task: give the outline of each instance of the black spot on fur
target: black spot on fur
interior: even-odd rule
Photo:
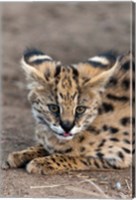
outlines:
[[[60,159],[60,162],[64,162],[64,160],[62,159]]]
[[[119,130],[118,128],[113,127],[109,127],[110,132],[113,134],[117,133]]]
[[[120,151],[119,150],[118,155],[122,160],[124,160],[124,154]]]
[[[100,152],[99,151],[96,155],[100,158],[103,158],[104,154]]]
[[[126,80],[123,80],[121,84],[122,86],[125,90],[129,89],[130,85],[130,81],[128,79],[124,79]]]
[[[123,126],[127,126],[130,122],[130,117],[125,117],[120,120],[120,121]]]
[[[90,126],[87,128],[87,132],[88,131],[91,133],[99,134],[100,132],[101,131],[92,126]]]
[[[85,151],[85,147],[81,147],[80,149],[80,153],[81,152]]]
[[[130,141],[126,139],[122,140],[127,144],[130,144]]]
[[[98,146],[98,148],[103,147],[101,146],[105,146],[104,145],[106,141],[107,140],[103,139]]]
[[[127,132],[123,132],[124,135],[129,135],[129,133]]]
[[[46,161],[47,166],[48,165],[51,165],[52,163],[48,161]]]
[[[114,109],[113,105],[109,103],[103,102],[102,106],[102,110],[105,112],[110,112],[114,110]]]
[[[121,68],[124,70],[127,70],[125,71],[129,70],[130,66],[130,62],[125,62],[127,63],[123,64]]]
[[[88,162],[84,161],[85,160],[80,160],[80,162],[87,166],[88,166]]]
[[[63,167],[67,169],[67,165],[63,164]]]
[[[100,167],[97,161],[95,159],[94,164],[97,168],[101,168]]]
[[[135,149],[133,149],[132,152],[132,154],[135,154]]]
[[[79,135],[79,143],[81,143],[85,138],[85,137],[81,135],[80,137]]]
[[[107,93],[107,98],[111,100],[120,101],[125,102],[129,100],[130,99],[126,96],[117,96],[109,93],[108,95]]]
[[[53,158],[50,159],[54,162],[55,162],[57,161]]]
[[[61,164],[57,162],[55,162],[59,167]]]
[[[61,70],[61,66],[59,64],[56,68],[55,74],[54,77],[56,77],[60,74]]]
[[[72,167],[72,166],[69,162],[68,165],[71,169]]]
[[[73,73],[73,75],[75,78],[78,77],[79,73],[78,73],[77,69],[72,66],[71,66]]]
[[[59,94],[63,100],[64,97],[62,93],[59,93]]]
[[[65,153],[70,153],[73,149],[71,147],[67,149],[66,148]]]
[[[110,138],[111,141],[115,142],[119,142],[119,139],[117,138]]]
[[[109,130],[108,129],[108,126],[107,125],[103,125],[102,129],[105,131]]]
[[[63,157],[64,162],[67,162],[67,159]]]
[[[117,79],[118,78],[112,77],[111,77],[107,85],[107,87],[109,87],[116,86],[118,82]]]
[[[48,166],[49,169],[53,170],[54,168],[52,166]],[[44,173],[43,172],[43,174],[44,174]]]
[[[71,161],[76,165],[77,165],[77,163],[74,157],[71,157]]]
[[[132,152],[130,150],[124,147],[121,148],[127,153],[130,154]]]

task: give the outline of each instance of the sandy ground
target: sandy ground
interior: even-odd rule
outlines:
[[[6,159],[7,154],[12,151],[23,149],[35,143],[33,138],[34,126],[34,121],[31,115],[30,106],[27,100],[27,91],[25,87],[25,80],[22,72],[20,68],[20,60],[22,53],[26,47],[36,47],[44,51],[56,59],[60,60],[64,63],[74,63],[85,60],[89,57],[106,50],[113,49],[122,52],[128,51],[130,47],[130,14],[131,12],[130,7],[131,3],[76,3],[0,3],[2,10],[2,81],[2,98],[3,102],[2,121],[1,149],[2,153],[2,160]],[[101,172],[82,172],[49,176],[32,175],[25,173],[27,172],[23,169],[5,171],[1,170],[1,178],[0,197],[34,197],[79,198],[103,198],[107,196],[117,198],[130,198],[132,190],[131,176],[130,175],[131,170],[129,169],[119,171]],[[118,182],[122,183],[119,191],[115,186]]]

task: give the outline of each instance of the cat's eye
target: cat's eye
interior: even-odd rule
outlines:
[[[59,113],[59,106],[58,106],[54,104],[48,104],[48,107],[51,112],[57,114]]]
[[[86,107],[84,106],[78,106],[76,109],[76,114],[80,114],[79,115],[84,113],[86,111]]]

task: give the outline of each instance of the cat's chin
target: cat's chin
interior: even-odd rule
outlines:
[[[55,134],[57,138],[58,139],[63,141],[67,141],[73,139],[74,135],[66,136],[68,137],[61,135]]]

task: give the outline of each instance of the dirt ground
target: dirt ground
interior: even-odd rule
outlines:
[[[56,59],[60,60],[64,63],[74,63],[85,60],[89,57],[106,50],[113,49],[122,53],[130,49],[130,37],[131,3],[117,3],[113,2],[107,3],[92,2],[88,3],[47,3],[0,3],[1,8],[2,42],[2,54],[1,58],[2,68],[2,100],[3,104],[2,115],[2,133],[0,142],[1,144],[2,160],[6,159],[9,152],[23,149],[35,143],[33,135],[34,131],[34,121],[32,117],[29,103],[27,101],[27,91],[25,85],[25,79],[20,67],[20,61],[22,53],[26,47],[35,47],[42,50]],[[27,174],[24,169],[15,169],[6,171],[0,170],[1,178],[0,197],[42,197],[47,198],[51,197],[58,198],[103,198],[107,197],[116,198],[131,198],[132,190],[131,169],[118,171],[102,172],[74,172],[66,174],[47,176],[33,175]],[[117,186],[121,183],[121,187]]]

